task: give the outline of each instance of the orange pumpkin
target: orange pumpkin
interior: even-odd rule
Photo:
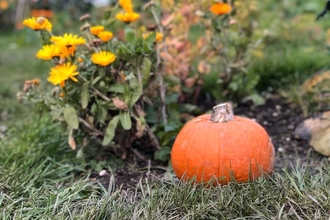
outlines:
[[[273,169],[275,153],[274,152],[274,147],[266,131],[257,123],[250,119],[233,115],[231,105],[226,103],[217,106],[213,108],[213,114],[205,114],[193,119],[187,123],[179,133],[174,143],[171,154],[171,161],[174,172],[179,179],[186,180],[194,179],[196,183],[217,185],[217,183],[224,185],[234,180],[237,182],[245,182],[254,180],[264,174],[271,174]]]

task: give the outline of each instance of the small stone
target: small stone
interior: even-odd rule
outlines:
[[[287,126],[288,129],[293,130],[294,129],[294,125],[291,124]]]
[[[267,125],[269,123],[267,121],[263,121],[263,125]]]
[[[278,115],[278,113],[277,112],[273,112],[272,115],[273,117],[277,117]]]
[[[106,170],[102,170],[99,172],[99,176],[103,176],[107,174],[107,171]]]
[[[278,148],[278,152],[284,153],[283,152],[285,151],[284,148],[280,147]]]
[[[291,139],[290,137],[286,137],[285,139],[288,143]]]
[[[281,110],[281,106],[280,105],[276,105],[275,108],[277,110]]]

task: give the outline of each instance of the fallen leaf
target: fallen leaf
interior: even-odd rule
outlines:
[[[125,102],[121,100],[117,97],[115,97],[111,99],[116,108],[124,110],[128,110],[128,106]]]

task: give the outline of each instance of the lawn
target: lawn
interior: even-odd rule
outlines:
[[[263,177],[251,183],[231,183],[225,186],[208,188],[179,181],[175,176],[169,162],[153,162],[146,164],[130,163],[124,168],[129,170],[124,176],[132,173],[133,180],[126,180],[132,185],[125,185],[118,174],[121,169],[122,162],[119,158],[95,156],[95,152],[85,156],[80,155],[70,149],[59,123],[54,123],[47,114],[35,114],[33,104],[21,103],[16,99],[16,94],[22,90],[26,79],[42,78],[42,87],[47,88],[47,76],[50,65],[35,58],[39,45],[39,40],[33,31],[25,30],[0,34],[0,127],[0,172],[0,218],[5,219],[147,219],[258,219],[330,219],[330,181],[329,160],[309,147],[306,141],[286,139],[293,138],[292,132],[276,125],[264,125],[276,144],[276,164],[275,171],[270,177]],[[300,103],[294,101],[297,97],[288,96],[315,72],[328,69],[327,51],[324,47],[325,35],[320,33],[328,26],[326,21],[315,24],[313,13],[322,9],[323,4],[311,5],[305,18],[292,19],[296,23],[284,22],[274,19],[277,15],[266,13],[268,17],[260,24],[271,27],[274,33],[265,40],[264,58],[254,61],[249,70],[262,77],[256,89],[263,94],[267,91],[266,97],[274,96],[282,100],[283,107],[293,110],[289,117],[300,113],[296,120],[302,120],[302,110],[296,111]],[[262,107],[249,106],[248,111],[255,113],[255,118],[262,117]],[[301,13],[303,6],[289,11],[288,17]],[[317,29],[321,35],[317,36],[310,34]],[[248,113],[241,108],[240,114]],[[301,37],[303,32],[311,35]],[[280,119],[272,119],[275,124]],[[295,126],[300,122],[294,121]]]

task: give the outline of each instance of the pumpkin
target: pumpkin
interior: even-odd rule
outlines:
[[[214,107],[212,114],[204,114],[187,122],[178,134],[171,151],[171,161],[174,172],[178,178],[185,181],[194,179],[195,183],[218,185],[216,184],[225,185],[232,181],[241,182],[251,181],[265,174],[271,174],[273,169],[275,153],[273,144],[265,129],[256,122],[250,119],[233,115],[232,108],[228,102]]]

